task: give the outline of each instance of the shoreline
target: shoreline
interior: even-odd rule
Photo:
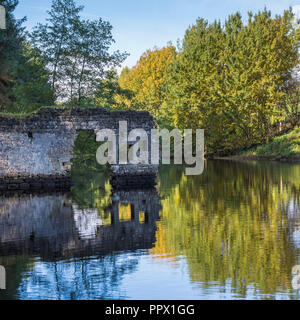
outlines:
[[[295,163],[300,163],[300,157],[296,157],[294,158],[290,157],[272,156],[265,156],[245,155],[233,155],[231,156],[223,156],[225,157],[215,156],[211,158],[214,160],[226,160],[245,161],[267,161],[276,162]]]

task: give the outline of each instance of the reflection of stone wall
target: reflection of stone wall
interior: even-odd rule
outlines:
[[[68,204],[68,200],[64,194],[54,194],[52,195],[17,195],[0,199],[0,256],[15,254],[20,254],[28,252],[37,253],[41,247],[45,256],[54,252],[61,252],[66,247],[72,246],[73,238],[74,223],[72,210]]]
[[[137,165],[124,165],[120,168],[119,166],[112,166],[112,173],[111,177],[110,182],[112,186],[115,190],[122,190],[126,189],[130,190],[136,188],[154,188],[156,184],[156,178],[157,166],[139,165],[137,169]],[[126,172],[124,169],[126,166]],[[119,174],[121,170],[122,174]]]
[[[96,132],[102,129],[111,129],[118,133],[119,127],[119,121],[127,121],[129,131],[136,128],[144,128],[149,134],[154,125],[154,121],[148,112],[136,112],[132,111],[116,112],[109,112],[104,109],[99,108],[89,109],[76,109],[46,108],[41,110],[37,113],[26,117],[18,117],[0,116],[0,190],[10,189],[15,190],[32,188],[31,184],[29,180],[33,177],[41,182],[44,188],[43,180],[48,176],[50,177],[55,176],[64,178],[69,176],[71,162],[74,144],[76,139],[78,130],[93,130]],[[122,165],[113,167],[113,175],[118,176],[141,174],[155,174],[157,170],[156,166],[146,165],[141,166],[137,165],[126,166]]]
[[[113,215],[115,220],[118,221],[118,214],[119,216],[118,208],[119,204],[124,205],[131,204],[131,215],[132,221],[138,222],[140,212],[144,212],[146,221],[150,221],[154,220],[155,221],[159,219],[159,212],[161,208],[160,201],[158,194],[156,189],[151,189],[147,190],[137,190],[119,191],[115,191],[112,195],[112,209]]]
[[[102,225],[102,222],[95,209],[79,209],[77,205],[69,200],[65,194],[41,195],[17,195],[0,198],[0,256],[27,254],[36,254],[46,260],[52,260],[68,258],[76,256],[87,256],[97,254],[105,254],[115,251],[120,251],[152,248],[155,241],[156,222],[159,217],[159,197],[155,188],[146,191],[124,192],[117,192],[112,195],[111,220],[111,225]],[[118,213],[119,204],[131,204],[131,221],[119,222]],[[140,210],[146,213],[146,223],[140,223],[138,218]]]

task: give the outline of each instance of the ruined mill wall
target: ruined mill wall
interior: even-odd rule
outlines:
[[[70,183],[70,169],[74,146],[79,130],[94,130],[95,136],[100,129],[111,129],[118,133],[119,127],[119,121],[127,121],[129,131],[136,128],[142,128],[149,133],[154,126],[153,118],[146,112],[124,111],[116,111],[112,112],[99,108],[82,109],[78,108],[43,108],[38,112],[29,116],[20,117],[0,116],[0,190],[30,189],[68,187]],[[124,183],[118,180],[120,176],[129,178],[125,184],[130,184],[130,176],[153,176],[157,169],[150,165],[117,165],[112,168],[115,184]]]

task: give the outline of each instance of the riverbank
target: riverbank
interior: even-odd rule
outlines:
[[[288,133],[283,135],[274,137],[271,141],[265,144],[257,146],[247,150],[244,150],[238,154],[224,157],[213,157],[216,159],[246,160],[270,161],[293,162],[300,162],[300,127],[297,127]]]

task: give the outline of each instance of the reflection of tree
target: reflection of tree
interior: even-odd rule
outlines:
[[[119,290],[120,284],[124,276],[135,271],[139,261],[137,256],[132,255],[128,256],[125,254],[112,254],[102,257],[82,259],[77,259],[70,261],[65,261],[49,263],[43,262],[36,262],[32,271],[30,277],[24,277],[19,289],[21,299],[27,299],[33,297],[37,299],[66,300],[117,299],[126,298],[124,293]]]
[[[299,207],[300,175],[300,166],[277,164],[225,162],[213,162],[207,163],[203,176],[187,177],[181,169],[163,170],[160,175],[161,191],[169,195],[162,202],[162,221],[158,223],[157,240],[153,253],[171,253],[175,255],[183,254],[187,259],[192,279],[199,282],[217,281],[224,285],[226,279],[231,279],[233,290],[244,296],[250,284],[254,284],[254,289],[266,294],[276,292],[278,288],[287,289],[291,287],[291,269],[295,262],[295,255],[288,226],[288,209],[292,200]],[[172,181],[172,186],[163,184]],[[170,179],[163,179],[167,173]]]
[[[109,180],[108,171],[106,166],[100,166],[96,160],[96,155],[97,149],[100,145],[100,143],[96,141],[96,137],[94,131],[80,131],[75,142],[74,151],[74,156],[72,160],[72,181],[74,185],[71,192],[72,201],[76,203],[80,208],[95,208],[98,210],[99,214],[103,220],[107,220],[109,217],[106,209],[111,206],[111,187],[108,180]]]
[[[111,187],[108,179],[108,175],[106,171],[98,173],[92,171],[86,171],[84,175],[79,172],[73,173],[72,178],[74,185],[72,188],[71,193],[72,201],[78,205],[81,209],[89,208],[93,208],[97,209],[100,217],[104,220],[109,218],[107,209],[111,206]]]
[[[78,229],[74,223],[72,207],[65,197],[53,196],[59,198],[55,201],[47,196],[14,197],[2,203],[2,219],[7,218],[8,224],[18,218],[26,239],[15,246],[18,250],[13,256],[2,258],[0,263],[10,269],[10,288],[5,297],[16,298],[19,294],[21,298],[78,299],[112,299],[125,298],[124,292],[118,292],[123,276],[136,270],[138,261],[138,253],[122,254],[113,252],[151,248],[156,235],[155,254],[183,255],[187,259],[191,279],[207,287],[213,280],[224,286],[230,278],[233,291],[244,297],[251,285],[259,293],[271,294],[291,287],[291,267],[296,264],[295,250],[291,240],[291,217],[296,208],[300,208],[300,166],[275,163],[247,163],[208,161],[203,176],[187,177],[181,167],[161,167],[159,186],[162,197],[162,220],[157,223],[157,214],[160,208],[158,195],[155,190],[112,192],[105,173],[90,173],[73,175],[74,186],[71,192],[72,202],[82,209],[95,208],[102,221],[110,218],[112,214],[121,217],[124,209],[126,218],[133,220],[97,227],[96,238],[82,238],[78,236]],[[37,232],[39,224],[47,222],[45,231],[57,230],[51,237],[47,237],[47,233]],[[1,249],[10,248],[9,254],[13,254],[13,241],[8,241]],[[140,212],[148,213],[148,221],[138,222]],[[30,238],[31,233],[30,222],[36,227],[34,241]],[[63,244],[63,238],[67,242],[62,251],[56,243]],[[38,252],[40,259],[33,258],[32,253]],[[5,228],[8,234],[14,236],[9,228]],[[28,207],[19,206],[28,202]]]

